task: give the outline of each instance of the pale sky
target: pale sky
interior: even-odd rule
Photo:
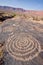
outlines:
[[[43,0],[0,0],[0,6],[9,6],[13,7],[26,9],[29,10],[43,10]]]

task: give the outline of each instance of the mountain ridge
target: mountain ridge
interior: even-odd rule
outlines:
[[[21,12],[25,12],[29,14],[36,15],[42,15],[43,17],[43,10],[39,11],[33,10],[26,10],[22,8],[18,8],[7,6],[0,6],[0,10],[10,11],[8,12],[12,11],[13,13],[14,11]]]

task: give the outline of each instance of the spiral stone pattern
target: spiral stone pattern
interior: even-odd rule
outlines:
[[[7,41],[6,48],[8,52],[14,59],[22,61],[27,61],[31,60],[39,55],[41,48],[39,43],[32,35],[28,35],[30,34],[24,32],[23,34],[22,32],[17,34],[12,34],[8,39]]]

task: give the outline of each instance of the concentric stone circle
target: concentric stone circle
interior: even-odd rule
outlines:
[[[41,48],[39,43],[32,35],[28,35],[30,34],[23,32],[25,33],[20,32],[22,33],[17,33],[10,36],[7,41],[6,46],[6,48],[8,52],[14,59],[22,61],[27,61],[31,60],[39,55],[39,54],[41,50]]]

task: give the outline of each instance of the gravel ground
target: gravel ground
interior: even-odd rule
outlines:
[[[43,65],[43,24],[35,23],[28,21],[23,20],[17,21],[9,19],[9,20],[4,21],[2,25],[0,25],[0,42],[6,41],[5,42],[5,48],[4,53],[5,51],[4,56],[4,61],[5,65]],[[16,33],[17,34],[21,33],[25,33],[23,34],[28,33],[29,35],[33,35],[31,36],[33,37],[37,40],[38,40],[39,43],[41,48],[41,52],[39,53],[37,57],[36,57],[31,60],[27,61],[23,61],[15,59],[15,57],[12,57],[8,52],[6,48],[7,42],[7,41],[10,35],[11,36],[15,34]],[[24,58],[24,60],[25,60],[25,59]]]

